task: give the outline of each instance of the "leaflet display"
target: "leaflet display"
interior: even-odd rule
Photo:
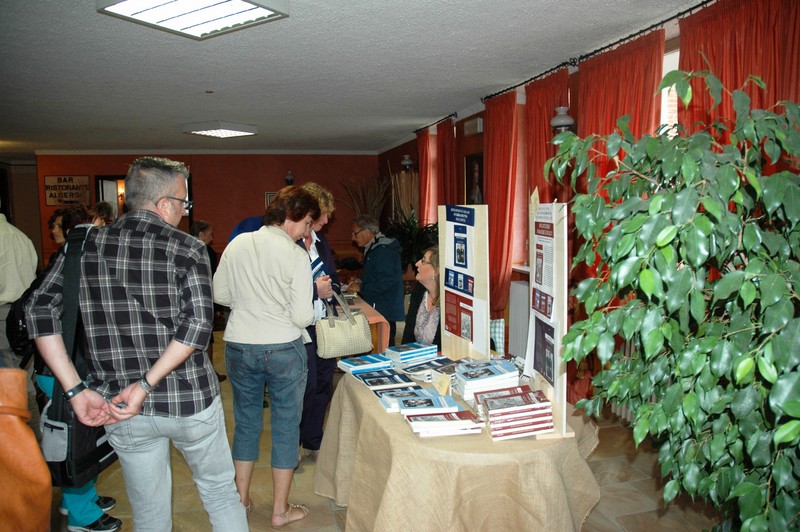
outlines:
[[[566,367],[561,358],[561,339],[566,332],[568,291],[567,223],[568,207],[562,203],[539,204],[536,191],[531,198],[529,213],[531,244],[529,251],[529,263],[533,265],[530,280],[530,316],[524,374],[532,379],[532,387],[540,389],[552,400],[555,434],[563,437],[572,434],[566,420]]]
[[[442,306],[442,354],[455,360],[464,357],[489,358],[489,350],[488,223],[488,214],[486,205],[466,206],[439,206],[439,217],[440,223],[439,238]]]

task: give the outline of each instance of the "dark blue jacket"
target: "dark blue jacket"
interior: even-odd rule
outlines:
[[[404,297],[404,287],[402,278],[401,255],[401,248],[399,243],[396,239],[387,237],[379,233],[365,253],[360,293],[365,302],[371,305],[389,321],[403,321],[405,317],[403,297]]]

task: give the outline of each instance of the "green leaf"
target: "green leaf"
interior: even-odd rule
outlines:
[[[735,292],[739,291],[743,283],[745,276],[744,271],[736,270],[725,275],[714,285],[714,298],[717,300],[723,300],[727,299]]]
[[[682,79],[677,81],[675,85],[678,96],[681,100],[685,108],[688,108],[691,102],[692,98],[692,89],[690,83],[686,79]]]
[[[772,333],[777,331],[787,325],[794,315],[794,306],[791,300],[784,299],[769,307],[764,311],[763,318],[763,332],[768,333]]]
[[[694,423],[696,423],[699,410],[699,400],[697,394],[693,392],[688,392],[684,397],[682,403],[684,415],[688,419]]]
[[[621,262],[614,271],[616,275],[617,287],[622,288],[630,284],[637,275],[643,261],[643,259],[636,257],[631,257]]]
[[[792,401],[786,401],[782,406],[783,411],[788,415],[796,418],[800,418],[800,400],[796,400]]]
[[[765,380],[772,384],[774,384],[777,379],[777,371],[774,364],[767,360],[763,356],[759,356],[757,361],[759,372]]]
[[[686,183],[689,184],[693,183],[697,178],[700,172],[700,168],[696,161],[692,158],[690,154],[684,154],[682,161],[681,168],[681,173],[683,176]]]
[[[739,176],[734,166],[726,165],[719,170],[717,177],[718,191],[723,202],[727,202],[731,200],[732,197],[739,187]]]
[[[681,79],[686,77],[686,73],[680,70],[672,70],[665,75],[662,79],[657,89],[657,93],[667,88],[671,87]]]
[[[674,225],[670,225],[661,230],[658,235],[656,239],[656,245],[659,247],[663,247],[670,243],[676,236],[678,231],[678,227]]]
[[[660,194],[653,197],[648,208],[648,213],[653,216],[660,212],[661,207],[664,201],[666,196]]]
[[[777,274],[770,274],[760,279],[759,287],[761,292],[761,303],[763,307],[768,307],[780,301],[788,292],[786,282],[783,277]]]
[[[757,292],[755,285],[750,281],[745,281],[742,285],[739,294],[742,300],[744,307],[748,307],[752,304],[755,299]]]
[[[699,323],[702,322],[705,317],[706,307],[704,298],[701,292],[694,290],[690,294],[690,304],[691,306],[690,311],[695,321]]]
[[[722,221],[722,208],[719,202],[708,196],[702,199],[701,203],[707,213],[714,217],[718,221]]]
[[[677,480],[673,479],[666,483],[663,490],[663,499],[666,505],[669,503],[677,496],[680,486]]]
[[[686,187],[675,195],[675,202],[672,209],[673,223],[677,225],[682,225],[689,222],[697,210],[700,200],[699,195],[695,189],[691,187]]]
[[[773,442],[777,446],[783,443],[793,443],[800,435],[800,420],[792,420],[781,425],[774,431]]]
[[[648,297],[652,295],[655,289],[656,280],[653,272],[649,269],[643,269],[639,274],[639,286],[642,290]]]
[[[769,401],[770,407],[776,415],[780,415],[786,402],[795,402],[800,395],[800,372],[794,371],[780,376],[772,387],[769,394]]]
[[[754,361],[752,357],[747,357],[740,360],[735,370],[735,378],[736,382],[740,384],[747,379],[752,377],[755,365]]]
[[[649,419],[645,418],[641,418],[636,421],[634,427],[633,432],[635,444],[637,448],[647,435],[649,431],[650,427]]]
[[[645,358],[648,360],[652,359],[663,347],[664,339],[663,332],[659,329],[654,329],[647,334],[644,343],[644,348]]]
[[[609,363],[614,353],[615,344],[613,335],[608,332],[603,332],[600,336],[597,346],[597,353],[598,357],[603,364]]]
[[[743,234],[743,244],[746,250],[753,252],[757,251],[760,246],[762,241],[761,230],[756,224],[750,224],[745,227]]]
[[[608,158],[610,159],[616,156],[619,152],[622,140],[621,136],[618,133],[614,132],[607,137],[606,144],[606,150]]]
[[[687,228],[684,232],[683,237],[683,241],[685,245],[686,254],[689,261],[695,268],[699,268],[708,260],[710,253],[710,249],[709,238],[703,234],[696,224]]]

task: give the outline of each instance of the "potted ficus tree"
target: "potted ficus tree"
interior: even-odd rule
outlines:
[[[557,135],[558,154],[545,165],[545,173],[575,186],[581,175],[587,178],[588,192],[575,195],[571,206],[577,232],[584,239],[573,264],[585,263],[598,272],[580,282],[573,292],[589,318],[573,324],[563,339],[564,359],[578,361],[596,355],[604,368],[594,377],[595,395],[577,405],[596,416],[606,402],[623,404],[634,412],[633,433],[637,446],[649,435],[658,447],[666,504],[681,492],[710,501],[728,517],[719,528],[751,530],[800,529],[800,299],[800,110],[795,102],[783,102],[770,109],[752,109],[745,90],[728,91],[712,73],[672,71],[664,79],[658,89],[673,88],[685,106],[692,100],[689,79],[702,78],[716,106],[724,93],[732,98],[736,115],[699,128],[663,127],[654,135],[632,136],[624,116],[613,134],[580,138],[569,132]],[[596,176],[593,161],[601,152],[615,166],[606,176]],[[622,343],[632,344],[633,354],[623,354]],[[763,87],[763,81],[752,76],[747,83]]]

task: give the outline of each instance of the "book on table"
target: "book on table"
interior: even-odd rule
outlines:
[[[409,386],[414,384],[413,380],[408,377],[393,370],[380,370],[376,371],[354,374],[354,378],[372,390],[379,390]]]
[[[378,398],[385,410],[390,413],[399,412],[399,399],[404,398],[427,397],[439,395],[435,390],[423,388],[419,386],[406,386],[408,387],[395,388],[373,391]]]
[[[515,412],[497,415],[485,418],[484,421],[491,427],[497,427],[497,428],[524,423],[537,423],[546,420],[552,421],[553,417],[552,410],[545,409],[534,410]]]
[[[460,411],[437,414],[416,414],[406,416],[406,419],[414,432],[431,431],[437,429],[450,429],[448,430],[471,428],[482,428],[483,424],[474,413],[468,410],[460,410]]]
[[[396,368],[399,371],[408,375],[414,379],[424,382],[432,382],[433,378],[434,372],[449,366],[453,366],[456,362],[446,357],[438,356],[428,360],[413,360]]]
[[[373,354],[365,355],[341,358],[337,362],[337,367],[343,371],[354,375],[360,373],[391,368],[392,361],[383,355]]]
[[[554,424],[550,424],[545,426],[532,428],[520,429],[508,431],[504,431],[500,433],[492,433],[491,437],[493,441],[499,441],[524,437],[542,434],[545,434],[554,432]]]
[[[404,362],[415,359],[432,355],[435,357],[438,353],[438,345],[421,342],[413,342],[404,344],[387,347],[386,351],[383,354],[391,360]]]
[[[455,412],[462,409],[454,399],[450,396],[445,396],[440,395],[436,396],[419,398],[398,399],[400,413],[405,416],[409,415],[424,414],[433,414],[451,412]]]
[[[484,430],[480,427],[476,427],[474,428],[446,429],[434,429],[417,432],[416,433],[420,438],[424,438],[446,436],[460,436],[472,434],[479,434]]]
[[[467,360],[460,363],[456,369],[454,381],[454,388],[466,401],[472,401],[475,392],[511,386],[519,384],[519,373],[516,367],[508,360]]]
[[[529,385],[523,383],[523,385],[500,387],[477,391],[473,395],[473,399],[475,403],[477,415],[483,419],[486,415],[483,403],[486,399],[491,398],[518,393],[523,393],[532,391]]]
[[[554,424],[552,415],[535,418],[525,419],[519,418],[511,420],[498,422],[494,420],[487,422],[487,426],[492,434],[499,434],[511,431],[515,431],[529,429],[546,428]]]
[[[485,399],[483,403],[486,415],[491,418],[500,414],[515,412],[535,410],[545,410],[552,411],[552,404],[540,390],[535,391],[498,396]]]

